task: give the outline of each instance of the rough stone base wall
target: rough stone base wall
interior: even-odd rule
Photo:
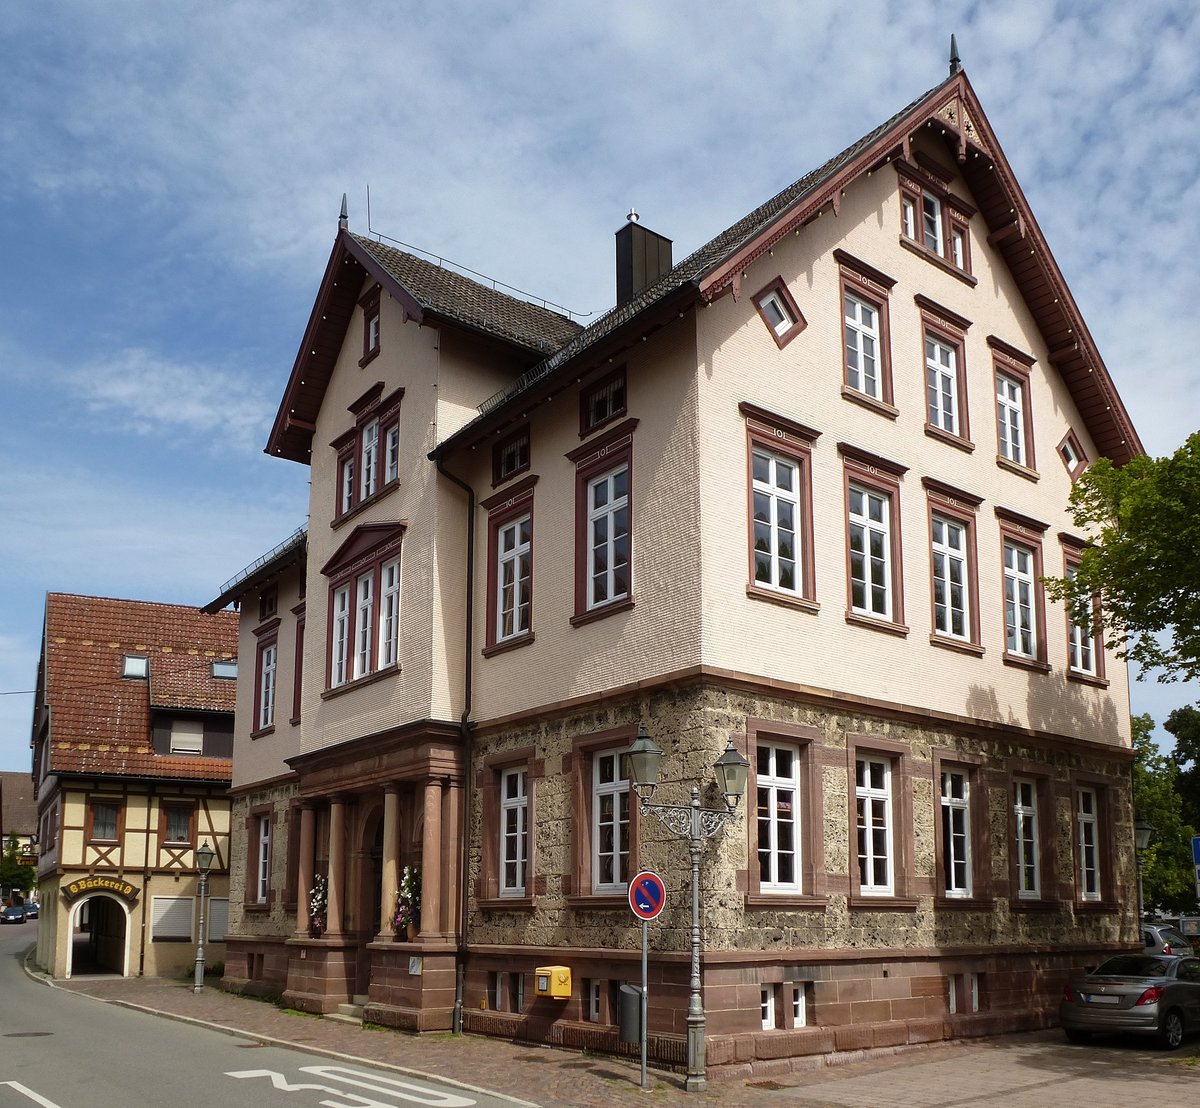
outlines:
[[[258,939],[227,936],[225,972],[220,985],[225,990],[251,996],[273,998],[279,997],[287,987],[289,954],[285,939]]]

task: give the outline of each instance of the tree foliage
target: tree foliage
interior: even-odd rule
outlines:
[[[5,890],[16,890],[24,893],[33,888],[36,878],[34,868],[18,863],[18,840],[16,834],[12,832],[7,841],[3,854],[0,858],[0,886]]]
[[[1170,457],[1154,459],[1141,455],[1119,468],[1106,459],[1099,459],[1077,480],[1070,497],[1074,522],[1094,544],[1085,549],[1073,578],[1046,578],[1048,594],[1055,599],[1066,600],[1081,622],[1088,622],[1094,599],[1100,600],[1105,636],[1122,657],[1128,657],[1144,669],[1159,668],[1162,680],[1193,679],[1200,676],[1200,435],[1197,431]]]
[[[1176,709],[1169,714],[1164,724],[1165,729],[1174,736],[1175,743],[1171,758],[1178,771],[1178,788],[1181,798],[1184,818],[1194,827],[1200,828],[1200,710],[1194,707],[1187,706]]]
[[[1141,860],[1144,906],[1149,911],[1170,915],[1193,914],[1198,910],[1191,856],[1191,839],[1195,831],[1185,818],[1178,786],[1180,770],[1174,759],[1160,752],[1152,737],[1154,722],[1148,714],[1131,718],[1134,751],[1133,782],[1134,808],[1137,818],[1147,820],[1155,830]]]

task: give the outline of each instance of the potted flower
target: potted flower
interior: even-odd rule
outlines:
[[[396,933],[404,936],[411,940],[418,934],[420,925],[421,897],[421,875],[419,867],[405,865],[402,870],[397,896],[393,925]]]
[[[317,874],[314,881],[314,887],[309,893],[309,934],[314,938],[319,938],[325,929],[327,908],[327,884],[326,879],[322,874]]]

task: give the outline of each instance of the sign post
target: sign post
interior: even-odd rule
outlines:
[[[1192,849],[1193,861],[1195,869],[1195,881],[1197,898],[1200,899],[1200,836],[1194,836],[1191,841]]]
[[[641,967],[642,971],[640,1025],[641,1088],[648,1088],[647,1067],[648,1025],[648,922],[656,918],[664,908],[666,900],[665,884],[660,876],[652,871],[641,871],[629,882],[628,899],[633,914],[641,921]]]

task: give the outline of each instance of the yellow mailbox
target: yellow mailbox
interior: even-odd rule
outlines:
[[[537,996],[542,996],[565,1000],[571,996],[571,972],[569,967],[561,966],[536,967],[535,974],[535,992]]]

